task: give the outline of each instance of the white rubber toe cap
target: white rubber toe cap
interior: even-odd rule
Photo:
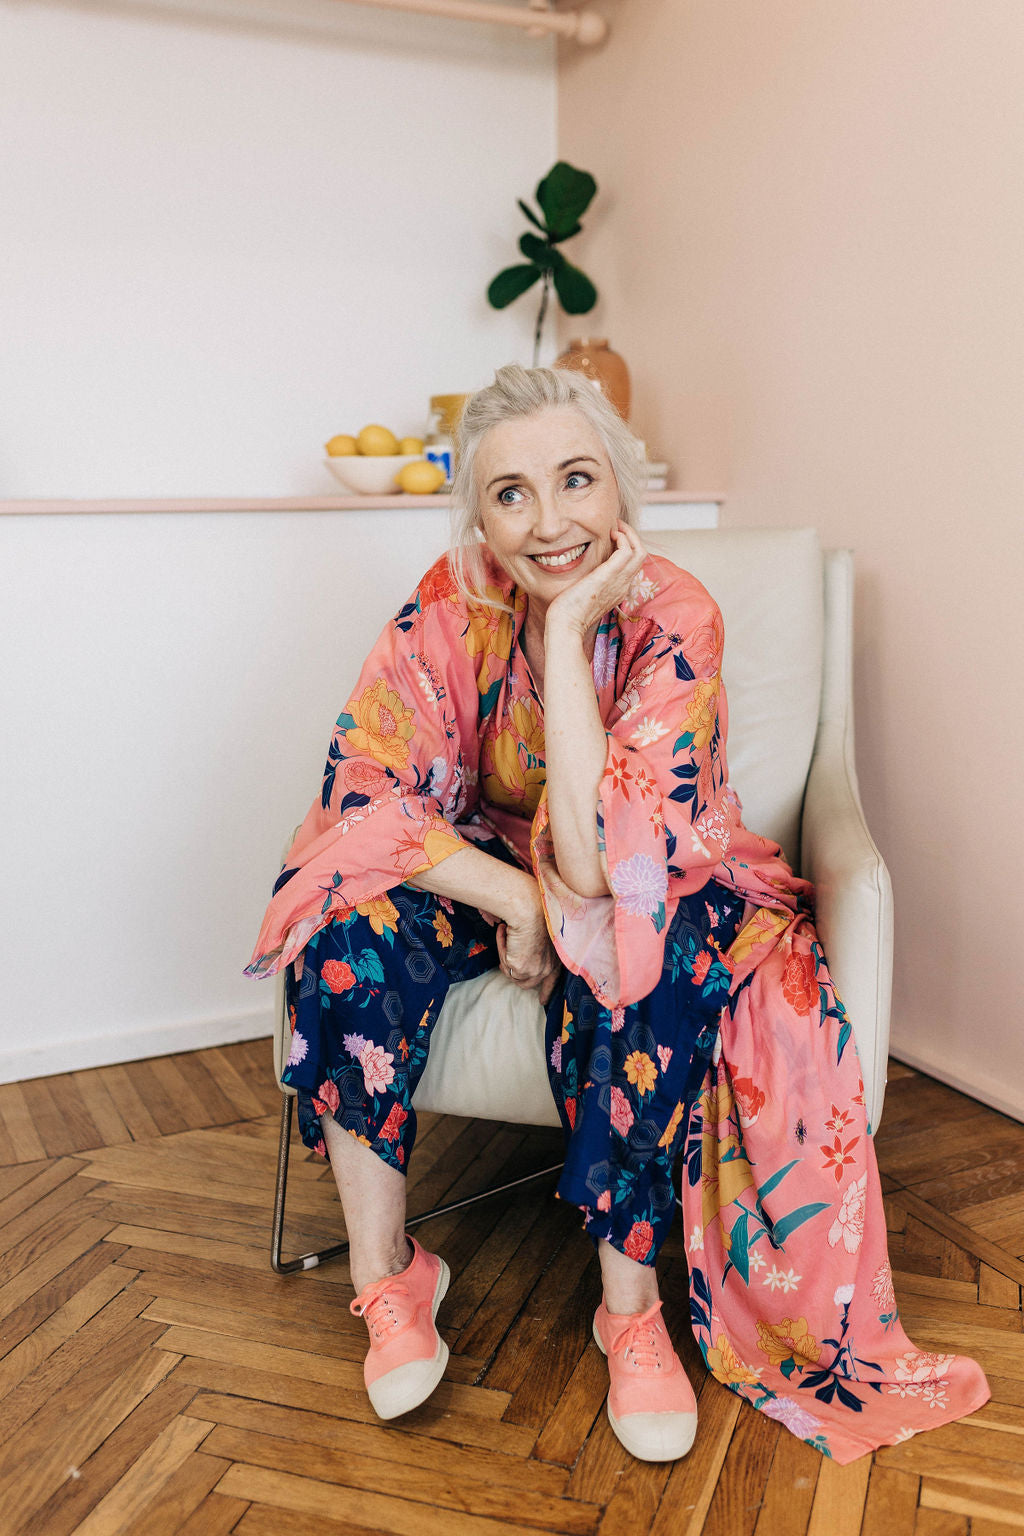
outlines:
[[[430,1396],[442,1378],[449,1358],[448,1345],[439,1337],[437,1351],[433,1359],[412,1361],[396,1368],[367,1386],[367,1391],[374,1410],[381,1419],[395,1418],[416,1408]]]
[[[637,1459],[655,1462],[675,1460],[687,1454],[693,1444],[697,1427],[697,1413],[641,1413],[626,1415],[617,1420],[608,1406],[608,1416],[612,1429],[623,1446]]]

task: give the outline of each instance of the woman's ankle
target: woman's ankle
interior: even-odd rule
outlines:
[[[359,1253],[354,1259],[350,1249],[350,1272],[353,1286],[357,1296],[368,1286],[386,1278],[391,1278],[403,1272],[412,1261],[414,1254],[411,1242],[403,1232],[394,1243],[367,1253]]]
[[[606,1311],[614,1316],[632,1316],[646,1311],[659,1300],[658,1282],[655,1268],[633,1261],[602,1239],[599,1248],[603,1287],[603,1299]]]

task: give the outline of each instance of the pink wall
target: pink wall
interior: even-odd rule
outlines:
[[[727,525],[816,525],[825,543],[856,549],[858,766],[868,819],[892,873],[898,910],[893,1051],[1024,1119],[1024,1035],[1020,982],[1019,872],[1024,865],[1020,656],[1024,549],[1024,5],[1012,0],[683,0],[597,0],[613,32],[600,51],[561,50],[559,154],[596,174],[601,191],[576,252],[603,295],[584,329],[609,336],[634,373],[634,424],[684,489],[724,491]]]

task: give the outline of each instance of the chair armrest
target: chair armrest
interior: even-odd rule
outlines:
[[[802,814],[802,873],[815,884],[817,926],[833,978],[849,1014],[864,1076],[869,1123],[876,1130],[881,1116],[886,1078],[891,1010],[893,943],[893,901],[890,875],[868,830],[860,799],[854,763],[851,676],[852,630],[852,558],[846,550],[828,554],[825,571],[825,665],[820,722],[807,783]]]

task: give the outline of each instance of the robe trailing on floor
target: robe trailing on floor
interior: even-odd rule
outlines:
[[[545,799],[543,712],[520,642],[527,600],[494,565],[489,594],[510,611],[467,605],[442,558],[378,640],[333,734],[320,795],[302,824],[276,883],[247,974],[267,977],[297,957],[315,932],[469,844],[498,836],[540,883],[551,937],[563,962],[613,1011],[648,995],[662,976],[666,935],[680,898],[716,881],[746,899],[745,918],[732,944],[712,962],[730,980],[714,1060],[690,1118],[682,1182],[694,1333],[713,1375],[805,1440],[841,1462],[977,1410],[989,1395],[984,1375],[970,1358],[915,1350],[898,1321],[888,1261],[883,1207],[855,1042],[813,926],[813,890],[788,867],[778,846],[746,830],[726,765],[727,704],[720,674],[724,636],[720,611],[697,580],[664,559],[648,557],[627,598],[599,627],[592,672],[609,748],[599,798],[597,837],[607,861],[612,895],[582,899],[564,885],[554,864]],[[693,985],[707,983],[707,953],[693,968]]]

